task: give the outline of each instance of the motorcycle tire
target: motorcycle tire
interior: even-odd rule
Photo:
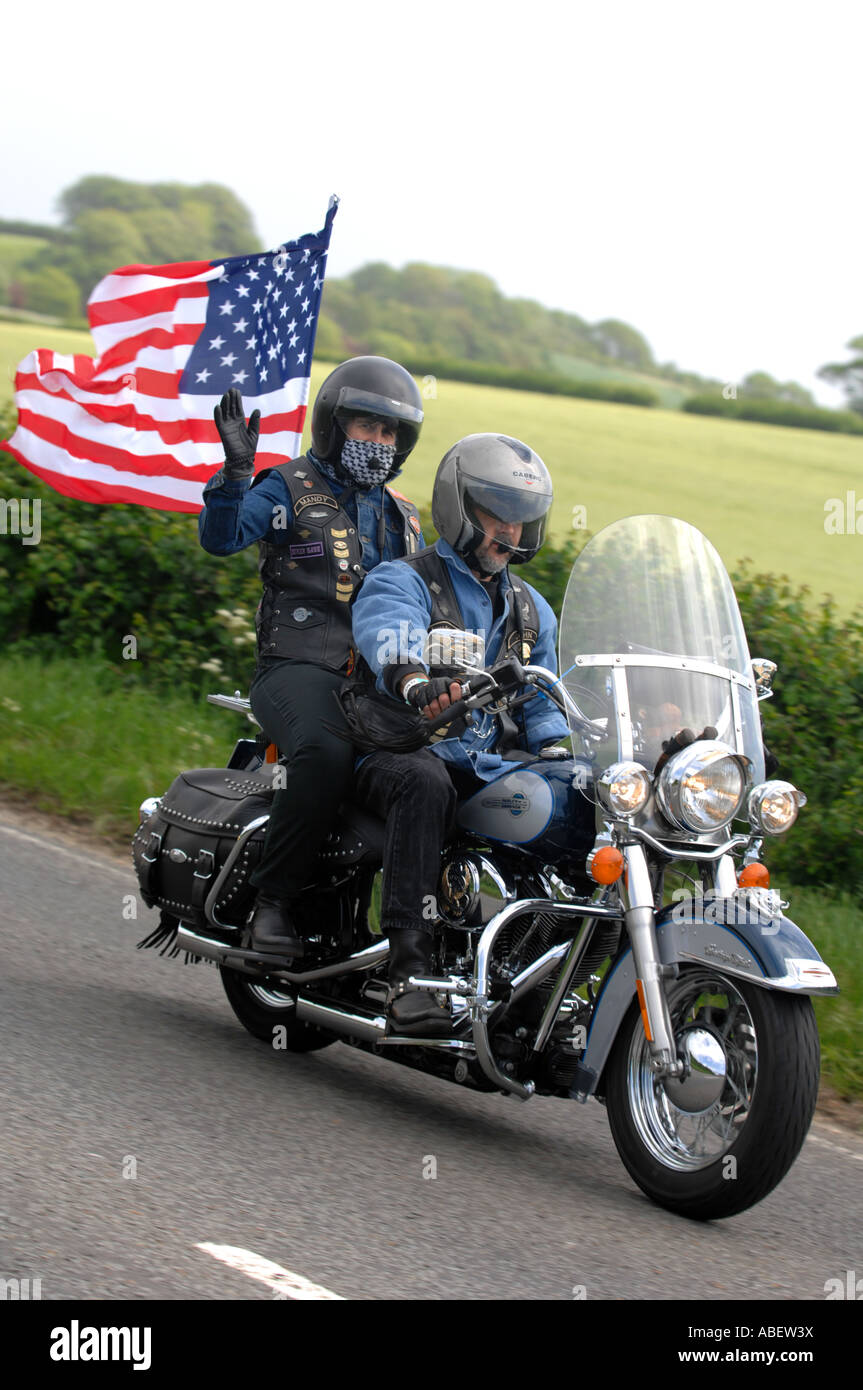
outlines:
[[[620,1157],[634,1181],[656,1204],[697,1221],[736,1215],[764,1198],[784,1177],[802,1147],[816,1104],[820,1067],[820,1043],[810,998],[768,990],[705,966],[685,967],[667,989],[677,1047],[690,1031],[706,1055],[724,1057],[714,1075],[692,1070],[690,1084],[658,1079],[649,1067],[649,1052],[637,1000],[631,1006],[615,1041],[606,1072],[606,1103],[612,1135]]]
[[[337,1041],[337,1036],[296,1018],[294,997],[289,992],[261,983],[241,972],[221,966],[220,973],[228,1000],[237,1018],[252,1035],[279,1050],[301,1053],[319,1050]],[[284,1029],[283,1033],[276,1033],[276,1029]]]

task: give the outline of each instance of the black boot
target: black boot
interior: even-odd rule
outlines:
[[[260,892],[249,920],[251,931],[251,949],[264,953],[276,953],[287,957],[300,958],[304,953],[304,944],[298,935],[290,913],[290,904],[288,900],[274,898]]]
[[[430,991],[411,988],[406,983],[410,976],[429,977],[432,973],[432,937],[427,931],[409,928],[393,930],[389,937],[390,959],[389,980],[391,988],[388,998],[391,1032],[424,1037],[449,1036],[452,1025],[452,1016],[449,1009],[441,1006]]]

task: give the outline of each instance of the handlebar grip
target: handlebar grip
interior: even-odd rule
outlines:
[[[461,699],[455,703],[451,705],[438,716],[428,722],[428,731],[432,732],[444,727],[455,720],[463,716],[467,711],[467,699]]]

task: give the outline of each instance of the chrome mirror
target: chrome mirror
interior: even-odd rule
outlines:
[[[437,627],[429,631],[425,642],[424,659],[430,670],[441,669],[445,671],[465,671],[470,668],[483,669],[485,661],[485,639],[482,633],[476,633],[457,628]]]
[[[773,693],[772,686],[773,678],[777,669],[776,663],[764,658],[753,658],[751,664],[755,685],[756,693],[758,701],[772,697]]]

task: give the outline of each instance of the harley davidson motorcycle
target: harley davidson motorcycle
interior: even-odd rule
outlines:
[[[834,976],[806,935],[788,917],[761,861],[764,838],[788,831],[806,798],[788,782],[766,778],[758,701],[769,696],[774,663],[752,662],[732,585],[715,548],[690,524],[665,516],[635,516],[612,524],[589,541],[572,567],[560,624],[560,676],[511,656],[488,671],[468,668],[465,699],[429,727],[486,710],[511,721],[519,702],[541,690],[567,715],[574,747],[515,754],[517,764],[460,802],[456,837],[444,848],[437,901],[430,905],[437,973],[412,984],[434,992],[452,1010],[451,1036],[423,1039],[390,1033],[385,1013],[388,944],[377,918],[384,824],[357,805],[343,806],[296,914],[308,947],[301,963],[250,951],[244,925],[255,895],[247,880],[258,858],[282,762],[263,734],[238,740],[226,768],[183,772],[164,795],[144,801],[132,847],[143,898],[162,910],[158,927],[140,945],[217,964],[232,1009],[249,1032],[271,1045],[300,1053],[341,1041],[460,1084],[527,1100],[534,1094],[605,1103],[615,1145],[632,1178],[651,1199],[674,1212],[699,1220],[734,1215],[765,1197],[785,1175],[801,1148],[815,1108],[820,1047],[810,996],[838,993]],[[207,699],[253,718],[240,693]]]

